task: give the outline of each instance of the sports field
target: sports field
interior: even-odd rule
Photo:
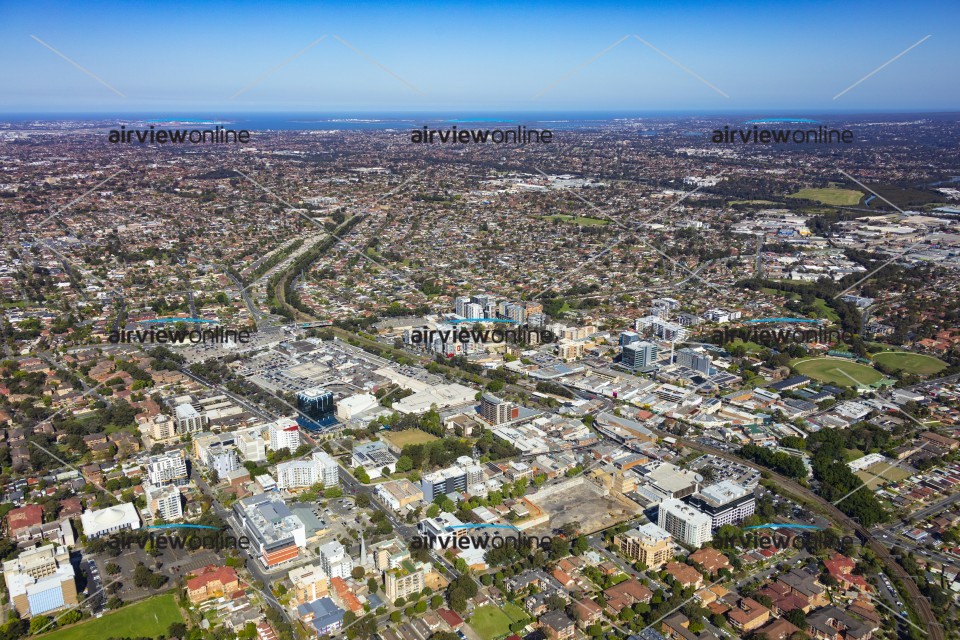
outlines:
[[[437,437],[418,429],[409,429],[401,431],[396,431],[384,432],[380,434],[383,439],[401,450],[405,447],[411,445],[428,443],[437,440]]]
[[[890,482],[899,482],[912,475],[912,472],[897,466],[891,466],[891,462],[879,462],[854,474],[860,478],[869,489],[874,489],[883,484]]]
[[[878,353],[873,355],[873,360],[894,369],[901,369],[909,373],[924,375],[934,374],[947,367],[947,363],[931,356],[906,352],[889,351]]]
[[[502,611],[498,607],[491,605],[483,605],[475,610],[470,619],[469,626],[484,640],[493,640],[505,636],[510,633],[510,629],[511,619]]]
[[[786,197],[801,199],[805,199],[823,203],[829,205],[846,206],[855,205],[859,203],[864,194],[860,191],[856,190],[831,187],[826,188],[806,188]]]
[[[884,378],[880,373],[871,367],[852,361],[834,358],[813,358],[804,360],[798,360],[791,364],[792,368],[798,373],[826,383],[841,386],[865,387]]]
[[[121,608],[117,611],[105,613],[101,618],[88,621],[38,637],[44,640],[107,640],[111,638],[134,637],[152,637],[165,636],[170,624],[184,621],[175,601],[173,594],[169,593]]]

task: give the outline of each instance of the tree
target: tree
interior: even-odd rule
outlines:
[[[58,626],[66,626],[80,621],[83,617],[83,615],[81,611],[77,609],[67,610],[65,613],[59,615],[56,620]]]
[[[411,457],[405,455],[401,455],[396,464],[396,469],[397,473],[404,473],[413,469],[413,462]]]
[[[29,627],[31,635],[37,634],[45,630],[53,627],[55,623],[49,616],[39,615],[31,618]]]
[[[354,470],[354,475],[356,479],[363,484],[367,484],[371,481],[368,474],[363,466],[357,466]]]
[[[440,506],[434,503],[429,506],[426,512],[427,518],[434,518],[438,516],[440,512]]]
[[[805,612],[801,609],[794,609],[784,614],[783,617],[804,632],[807,628],[807,622]]]
[[[355,580],[359,580],[363,578],[365,574],[365,569],[361,566],[355,566],[352,570],[351,575]]]
[[[182,638],[186,635],[187,629],[185,624],[181,622],[174,622],[169,625],[167,632],[168,637],[173,638]]]

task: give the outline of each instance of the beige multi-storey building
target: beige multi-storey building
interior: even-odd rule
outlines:
[[[306,604],[326,596],[329,592],[329,580],[327,575],[319,565],[306,565],[292,570],[287,574],[294,588],[294,598],[298,604]]]
[[[74,567],[70,562],[69,550],[65,547],[53,545],[32,548],[24,551],[15,559],[4,562],[2,566],[7,589],[14,607],[22,619],[54,611],[78,604]]]
[[[673,557],[674,548],[671,534],[654,524],[648,523],[627,531],[616,536],[614,541],[619,549],[626,557],[639,562],[652,569],[658,569]]]
[[[406,560],[399,566],[384,573],[385,593],[388,602],[393,602],[398,598],[408,596],[423,590],[425,583],[425,567],[423,563]]]

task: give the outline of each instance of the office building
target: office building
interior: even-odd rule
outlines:
[[[177,431],[178,435],[198,433],[202,432],[206,427],[208,423],[208,419],[206,415],[198,411],[192,404],[186,403],[178,405],[175,409],[175,416],[177,424]]]
[[[233,507],[234,512],[251,542],[251,555],[258,556],[261,563],[266,567],[270,568],[295,559],[299,556],[299,551],[306,546],[305,526],[275,494],[268,493],[251,496],[238,500]]]
[[[74,567],[71,563],[69,550],[63,546],[51,545],[24,549],[17,558],[3,562],[2,567],[8,595],[13,606],[21,618],[27,618],[56,611],[78,604]]]
[[[678,541],[691,547],[698,548],[712,539],[711,529],[712,521],[709,516],[686,504],[677,499],[670,498],[661,502],[658,509],[658,526],[671,534]]]
[[[613,541],[623,555],[634,561],[639,561],[650,569],[657,570],[673,557],[674,546],[671,534],[657,525],[648,523],[617,535]]]
[[[384,571],[384,584],[387,603],[392,603],[399,598],[406,598],[412,594],[421,592],[425,585],[425,567],[423,563],[410,560],[406,560],[397,567]]]
[[[659,351],[658,347],[655,343],[647,341],[639,341],[624,345],[621,352],[621,363],[624,367],[635,371],[651,367],[655,365]]]
[[[515,420],[519,417],[519,407],[510,402],[501,399],[489,393],[485,393],[481,395],[480,414],[484,420],[493,425],[497,425]]]
[[[299,426],[293,419],[287,418],[280,418],[280,419],[268,425],[269,449],[275,451],[285,448],[292,453],[296,451],[300,446],[301,442]]]
[[[641,341],[641,337],[640,334],[634,331],[625,331],[620,334],[618,344],[622,347],[631,344],[636,343]]]
[[[737,524],[755,513],[755,497],[753,492],[745,487],[727,479],[702,489],[688,498],[688,503],[698,510],[708,515],[712,521],[712,529],[715,530],[726,524]]]
[[[148,483],[144,485],[144,490],[147,508],[154,518],[161,518],[168,521],[183,519],[182,501],[179,489],[173,485],[156,486]]]
[[[149,483],[155,486],[161,486],[169,484],[180,486],[186,485],[189,481],[186,461],[182,450],[178,449],[150,457],[147,466],[147,470]]]
[[[320,561],[320,565],[326,575],[331,579],[338,577],[341,578],[349,578],[354,566],[352,558],[348,554],[345,547],[338,541],[334,540],[319,547]]]
[[[467,305],[471,304],[471,298],[467,296],[462,296],[455,298],[454,309],[455,314],[464,318],[474,316],[469,316],[467,310]]]
[[[316,430],[323,426],[327,426],[335,423],[335,414],[336,408],[333,393],[321,387],[313,387],[302,391],[297,394],[297,408],[301,414],[296,421],[310,430]]]
[[[712,361],[710,356],[689,348],[683,348],[676,352],[676,364],[692,369],[704,375],[710,375]]]
[[[137,509],[132,503],[122,503],[117,505],[98,510],[86,509],[81,516],[81,523],[84,535],[90,539],[127,530],[136,530],[140,528],[141,522]]]

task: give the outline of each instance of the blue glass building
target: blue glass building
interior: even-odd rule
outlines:
[[[310,431],[319,431],[337,423],[335,416],[335,405],[333,393],[320,387],[315,387],[301,391],[297,395],[297,408],[300,412],[297,421],[300,426]]]

